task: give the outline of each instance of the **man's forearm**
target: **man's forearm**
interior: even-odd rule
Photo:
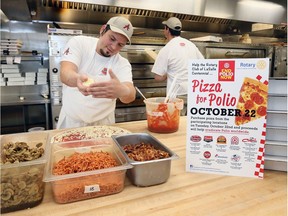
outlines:
[[[61,70],[60,75],[61,82],[68,86],[73,87],[77,87],[77,79],[79,76],[80,75],[76,72],[71,70],[67,71],[69,70]]]
[[[123,90],[123,94],[125,94],[121,97],[119,97],[120,101],[123,103],[129,103],[135,100],[136,95],[136,91],[133,85],[131,84],[126,84],[122,87],[124,87]]]
[[[65,62],[61,62],[60,76],[61,82],[68,86],[73,87],[77,87],[77,80],[79,76],[79,74],[77,72],[77,68],[73,63],[64,61]]]

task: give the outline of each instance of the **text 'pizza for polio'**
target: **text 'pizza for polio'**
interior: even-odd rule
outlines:
[[[238,125],[246,124],[247,123],[266,116],[267,112],[268,85],[264,84],[258,80],[245,77],[242,86],[240,90],[240,93],[238,101],[236,108],[240,110],[241,115],[235,117],[235,124]]]

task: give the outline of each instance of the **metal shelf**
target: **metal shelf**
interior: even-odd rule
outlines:
[[[7,63],[6,59],[3,58],[12,57],[21,57],[21,61],[41,61],[42,66],[44,64],[44,60],[43,55],[42,53],[32,54],[32,52],[30,53],[24,53],[12,55],[3,55],[2,53],[1,58],[1,64],[7,64]]]

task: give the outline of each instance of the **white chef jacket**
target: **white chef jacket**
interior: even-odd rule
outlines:
[[[78,68],[79,73],[87,74],[90,77],[97,79],[97,77],[102,77],[108,74],[109,66],[120,82],[132,82],[132,67],[128,60],[122,57],[119,53],[111,57],[103,57],[96,52],[97,41],[100,39],[87,36],[75,36],[69,40],[65,47],[61,61],[68,61],[74,63]],[[66,127],[76,127],[88,125],[98,125],[97,121],[111,124],[115,122],[114,114],[116,105],[116,99],[94,98],[91,95],[85,96],[79,91],[77,87],[70,87],[63,84],[62,101],[62,107],[57,128]],[[66,119],[69,118],[69,122],[74,125],[64,125],[60,122]],[[108,121],[104,121],[106,117]]]
[[[152,72],[157,74],[161,76],[167,74],[167,84],[166,95],[168,92],[174,78],[178,73],[176,85],[177,84],[181,85],[178,92],[178,95],[183,95],[187,94],[188,70],[188,59],[205,59],[197,47],[190,41],[179,36],[170,40],[159,52],[152,68]]]

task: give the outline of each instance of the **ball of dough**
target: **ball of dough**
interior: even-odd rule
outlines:
[[[90,86],[90,84],[94,83],[94,80],[92,78],[88,78],[88,80],[84,82],[83,83],[84,86]]]

